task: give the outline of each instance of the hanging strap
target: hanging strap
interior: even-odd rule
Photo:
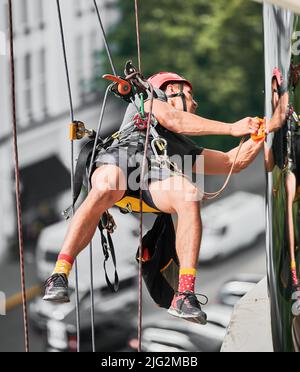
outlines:
[[[101,242],[104,256],[104,260],[103,264],[105,275],[106,282],[108,286],[111,290],[113,292],[117,292],[119,288],[119,279],[117,271],[117,265],[115,251],[113,243],[110,232],[108,230],[107,233],[107,239],[104,234],[104,229],[102,224],[102,220],[101,220],[98,226],[100,232],[101,238]],[[109,252],[111,253],[111,256],[114,267],[114,284],[112,284],[108,276],[107,271],[106,265],[110,257]]]
[[[91,156],[94,144],[94,140],[91,140],[84,145],[79,154],[76,166],[74,180],[74,188],[72,205],[63,212],[64,217],[67,219],[71,218],[73,208],[74,208],[77,201],[81,193],[82,188],[87,166],[88,165],[88,161]]]

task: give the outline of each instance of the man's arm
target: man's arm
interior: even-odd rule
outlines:
[[[224,152],[212,150],[204,149],[201,155],[205,156],[204,157],[204,174],[209,175],[215,175],[228,174],[233,164],[236,157],[238,150],[238,146],[228,152]],[[244,169],[248,167],[255,159],[261,150],[264,146],[264,141],[254,142],[251,138],[242,145],[240,152],[233,169],[233,173],[240,173]],[[201,158],[198,158],[195,163],[193,168],[193,172],[197,173],[201,168]]]
[[[152,112],[162,126],[171,131],[182,134],[194,136],[207,135],[231,135],[235,137],[241,137],[248,134],[256,134],[260,126],[258,120],[251,118],[246,118],[233,124],[224,123],[207,119],[201,117],[187,112],[175,110],[172,106],[167,103],[155,99],[153,102],[153,108]],[[149,112],[150,108],[150,103],[148,100],[145,105],[145,109]]]
[[[289,99],[289,93],[287,92],[280,97],[278,104],[275,110],[271,119],[267,121],[266,126],[266,133],[276,132],[281,129],[286,122],[287,118],[287,114]]]
[[[228,174],[235,160],[239,147],[237,147],[226,153],[218,151],[205,149],[202,153],[204,156],[204,172],[209,175],[224,174]],[[243,144],[235,164],[233,171],[233,173],[238,173],[249,166],[255,159],[263,147],[264,147],[265,141],[256,142],[250,139]],[[281,98],[277,107],[274,112],[273,116],[267,124],[267,133],[275,132],[282,128],[286,121],[286,114],[289,97],[287,92]],[[272,152],[266,145],[265,150],[266,164],[268,172],[272,169],[273,159]],[[201,170],[201,161],[199,158],[194,165],[193,171],[197,174],[197,168]]]

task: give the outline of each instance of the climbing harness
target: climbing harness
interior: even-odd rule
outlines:
[[[18,150],[17,130],[16,107],[15,73],[14,44],[13,15],[12,0],[8,0],[8,7],[10,50],[10,64],[11,86],[11,94],[12,116],[12,124],[13,140],[15,177],[16,195],[17,217],[18,231],[19,249],[20,265],[21,281],[22,295],[23,313],[24,333],[25,351],[29,353],[29,336],[28,313],[27,309],[26,286],[25,276],[24,257],[24,246],[22,224],[22,211],[21,204],[20,181],[19,159]]]

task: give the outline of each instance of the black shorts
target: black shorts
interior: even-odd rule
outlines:
[[[137,152],[128,158],[127,147],[116,146],[114,147],[110,147],[105,150],[101,150],[96,157],[95,162],[95,166],[98,168],[104,165],[115,165],[119,167],[127,177],[127,188],[124,197],[129,196],[139,198],[140,196],[140,172],[143,156],[142,152]],[[180,173],[168,168],[160,168],[159,165],[152,162],[145,174],[144,185],[142,192],[143,201],[152,208],[159,210],[159,208],[155,205],[148,187],[152,181],[161,181],[177,175],[181,175]],[[136,181],[133,188],[129,180],[135,177]]]

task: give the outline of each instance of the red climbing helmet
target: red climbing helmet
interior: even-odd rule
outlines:
[[[165,83],[170,82],[174,82],[183,83],[187,84],[193,91],[193,87],[190,81],[187,80],[183,77],[175,73],[169,72],[160,72],[148,78],[148,82],[152,84],[154,88],[156,88],[160,89]]]

